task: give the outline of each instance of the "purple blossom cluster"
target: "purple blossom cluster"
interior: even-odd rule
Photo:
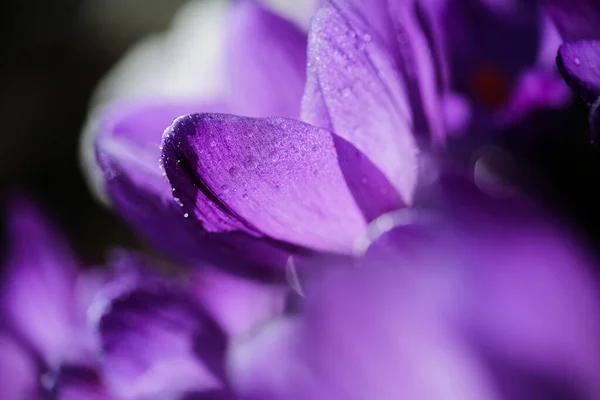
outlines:
[[[83,266],[39,210],[25,198],[14,198],[8,208],[0,295],[0,398],[8,400],[50,399],[63,400],[362,400],[366,399],[449,400],[600,400],[600,294],[598,261],[577,231],[525,185],[501,172],[511,159],[491,144],[539,117],[535,134],[543,139],[545,113],[560,113],[578,94],[590,108],[590,130],[600,129],[600,5],[591,0],[321,0],[311,3],[310,22],[299,16],[292,0],[286,13],[278,13],[270,2],[213,0],[187,5],[171,31],[141,44],[100,84],[82,144],[86,172],[97,195],[145,239],[151,251],[115,250],[104,266]]]

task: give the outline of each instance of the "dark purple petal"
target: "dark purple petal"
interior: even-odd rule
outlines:
[[[307,86],[303,101],[303,120],[332,131],[353,146],[338,146],[339,160],[345,175],[367,218],[372,219],[383,213],[411,203],[417,179],[417,145],[413,136],[412,124],[413,120],[401,74],[390,51],[378,33],[367,25],[353,9],[342,11],[332,4],[318,10],[313,20],[309,40],[309,65]],[[384,191],[375,196],[371,193],[376,185]],[[360,151],[361,155],[358,159],[353,147]]]
[[[506,106],[500,111],[496,117],[499,125],[512,123],[525,118],[528,115],[537,110],[550,109],[559,109],[566,106],[572,99],[572,93],[557,73],[535,70],[525,70],[518,78],[513,86],[512,93]]]
[[[524,2],[515,8],[506,1],[495,2],[508,4],[507,12],[498,13],[498,5],[478,0],[447,0],[436,10],[441,14],[439,18],[445,33],[445,44],[449,59],[453,84],[456,89],[467,94],[477,103],[489,109],[495,109],[505,104],[508,100],[513,81],[523,68],[531,66],[535,63],[541,38],[539,30],[539,8],[536,1]]]
[[[238,232],[254,237],[280,241],[317,250],[342,253],[350,253],[353,240],[364,228],[365,222],[346,184],[339,168],[332,135],[326,131],[297,121],[278,118],[254,119],[221,114],[195,114],[178,119],[164,134],[162,158],[165,170],[186,215],[198,220],[208,232]]]
[[[223,360],[226,344],[225,336],[216,324],[182,288],[168,286],[157,284],[146,284],[126,293],[114,300],[100,321],[99,325],[104,361],[104,373],[107,383],[118,398],[133,399],[152,397],[157,398],[170,398],[191,391],[202,391],[218,389],[223,386]]]
[[[227,59],[228,84],[229,86],[228,103],[237,114],[254,117],[275,116],[297,118],[300,113],[300,104],[304,90],[306,75],[306,57],[307,35],[296,26],[277,15],[265,9],[255,1],[244,0],[233,3],[227,26],[227,35],[225,48]]]
[[[95,370],[83,367],[75,367],[68,366],[61,368],[58,374],[53,392],[57,400],[111,400],[112,396],[107,391],[103,384],[101,376]]]
[[[75,286],[78,264],[68,246],[44,217],[27,200],[15,198],[9,208],[7,229],[8,245],[8,252],[5,258],[1,292],[1,303],[3,319],[17,331],[38,353],[40,357],[50,364],[58,362],[73,349],[73,341],[75,337],[79,310],[75,300]]]
[[[570,41],[574,40],[591,39],[600,39],[600,4],[595,0],[575,0],[571,1],[563,0],[546,0],[548,8],[564,40]]]
[[[560,47],[557,60],[560,72],[567,83],[573,89],[590,105],[600,96],[600,41],[590,40],[580,40],[582,41],[566,42]]]
[[[27,353],[25,349],[4,333],[0,333],[0,398],[8,400],[35,399],[38,389],[38,371],[31,355]]]

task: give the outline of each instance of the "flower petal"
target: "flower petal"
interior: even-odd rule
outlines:
[[[306,55],[307,35],[290,22],[263,8],[256,1],[243,0],[234,3],[227,24],[228,28],[225,46],[227,75],[227,82],[229,86],[228,103],[236,113],[246,116],[256,117],[275,116],[297,118],[300,113],[300,106],[306,79]]]
[[[8,219],[8,235],[9,241],[8,254],[4,261],[4,272],[1,291],[1,302],[2,312],[8,324],[12,325],[38,353],[40,357],[51,365],[60,361],[73,346],[74,331],[78,321],[77,314],[78,308],[75,302],[75,288],[78,264],[68,246],[39,212],[27,200],[15,198],[9,208]]]
[[[438,311],[432,305],[425,286],[396,267],[381,269],[371,264],[371,268],[358,270],[346,269],[322,276],[309,292],[299,320],[283,320],[266,326],[256,334],[234,344],[231,351],[230,366],[233,387],[251,399],[362,399],[366,398],[389,399],[495,399],[489,380],[480,369],[475,355],[444,327]]]
[[[57,377],[56,385],[54,392],[57,400],[110,400],[113,398],[108,393],[101,380],[101,378],[95,370],[82,367],[73,367],[69,366],[61,369]]]
[[[279,241],[316,250],[343,253],[350,253],[353,239],[365,227],[365,222],[345,182],[338,165],[332,135],[325,131],[298,121],[276,118],[254,119],[221,114],[195,114],[177,119],[164,135],[162,161],[168,177],[186,213],[199,220],[207,232],[238,232],[269,241]]]
[[[223,360],[226,343],[225,337],[214,321],[201,309],[195,301],[179,288],[156,284],[148,284],[139,286],[115,299],[100,321],[99,328],[104,358],[104,374],[111,389],[121,399],[135,399],[152,397],[157,398],[168,398],[190,391],[202,391],[218,389],[223,385]]]
[[[99,127],[96,143],[96,151],[98,163],[103,173],[106,190],[113,205],[129,224],[142,234],[153,245],[180,260],[196,262],[202,254],[202,247],[198,247],[198,236],[195,232],[195,225],[184,219],[178,205],[173,201],[172,190],[159,166],[160,150],[159,146],[162,132],[176,118],[198,109],[221,110],[225,107],[219,104],[211,105],[206,104],[173,102],[172,103],[138,104],[117,104],[106,113]]]
[[[18,344],[14,340],[4,333],[0,333],[0,383],[0,397],[7,400],[18,399],[31,399],[35,398],[38,390],[37,369],[32,357]]]
[[[546,0],[547,6],[564,40],[570,41],[574,40],[591,39],[600,39],[600,4],[594,0],[576,0],[572,1],[558,0]]]
[[[204,268],[194,281],[194,290],[199,300],[230,337],[239,336],[266,320],[283,312],[287,288],[281,286],[264,284],[241,278],[212,269]]]
[[[368,197],[372,204],[361,204],[367,218],[372,219],[385,212],[411,203],[417,179],[417,147],[412,130],[412,116],[401,74],[390,51],[377,32],[370,28],[349,5],[350,10],[342,11],[331,4],[320,9],[314,17],[309,37],[309,65],[307,86],[303,101],[303,120],[332,131],[361,152],[364,160],[357,164],[355,155],[344,146],[337,147],[343,171],[357,198]],[[385,192],[372,196],[373,185],[369,183],[373,176]]]
[[[600,56],[600,41],[590,40],[581,40],[583,41],[568,42],[564,43],[559,49],[557,62],[561,73],[567,84],[577,92],[588,104],[592,104],[600,95],[600,67],[597,60]]]

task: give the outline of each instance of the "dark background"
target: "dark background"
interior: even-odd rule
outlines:
[[[0,3],[0,197],[2,203],[14,193],[24,194],[32,198],[43,207],[65,233],[85,263],[101,263],[107,247],[114,243],[131,245],[135,238],[116,217],[92,198],[82,174],[79,161],[79,136],[86,117],[90,95],[98,81],[129,47],[144,34],[165,29],[180,1],[135,0],[103,0],[95,1],[73,0],[5,0]]]

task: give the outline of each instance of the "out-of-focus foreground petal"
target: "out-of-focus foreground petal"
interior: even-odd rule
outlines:
[[[253,119],[222,114],[195,114],[177,119],[164,133],[162,160],[169,181],[175,190],[174,194],[181,202],[185,213],[199,221],[207,232],[239,232],[249,236],[284,242],[317,250],[341,253],[350,253],[352,241],[365,228],[365,221],[346,185],[338,164],[332,134],[299,121],[276,118]]]
[[[407,96],[408,89],[401,79],[402,74],[385,39],[363,19],[350,2],[342,7],[336,3],[326,5],[317,12],[313,20],[309,37],[309,62],[307,84],[303,102],[303,119],[312,124],[334,132],[343,139],[337,147],[341,167],[352,191],[368,219],[372,219],[385,212],[412,203],[417,177],[418,150],[412,127],[413,115]],[[362,152],[358,158],[352,147]],[[380,192],[373,196],[374,188],[379,188]],[[346,142],[353,146],[342,145]]]
[[[581,41],[566,42],[560,47],[557,60],[560,71],[568,85],[574,90],[590,105],[595,102],[600,95],[600,65],[598,61],[600,58],[600,41],[592,40],[579,40]]]
[[[587,39],[600,39],[600,4],[594,0],[576,0],[572,1],[562,0],[545,0],[550,13],[554,19],[563,39],[569,41]]]
[[[283,286],[265,284],[237,277],[214,269],[205,268],[193,278],[194,292],[201,303],[231,338],[242,335],[261,323],[283,312],[288,288]]]
[[[9,207],[7,232],[8,242],[8,251],[5,259],[0,298],[4,321],[10,326],[32,346],[44,360],[51,365],[62,361],[62,358],[74,350],[75,330],[79,321],[77,317],[78,306],[74,303],[78,264],[68,246],[44,217],[26,199],[14,198]]]
[[[30,356],[23,347],[14,341],[10,336],[0,333],[0,383],[0,398],[9,400],[32,399],[36,398],[39,383],[37,380],[37,367]]]
[[[588,256],[566,233],[536,212],[513,214],[506,203],[494,202],[489,204],[467,203],[454,222],[425,226],[425,236],[407,245],[404,226],[387,226],[359,262],[358,268],[322,274],[305,286],[305,302],[298,317],[269,326],[233,346],[230,359],[233,386],[253,399],[332,398],[481,399],[509,399],[554,398],[595,399],[600,393],[600,340],[600,301],[598,284],[591,275]]]
[[[112,301],[100,320],[99,325],[104,361],[104,373],[108,385],[119,399],[175,398],[189,392],[203,392],[223,389],[223,368],[226,337],[216,324],[187,292],[180,287],[157,283],[140,282],[136,287],[126,290]]]

